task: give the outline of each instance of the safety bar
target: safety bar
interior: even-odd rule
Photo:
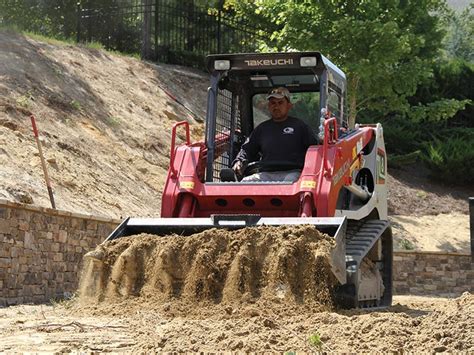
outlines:
[[[327,155],[329,144],[333,144],[337,141],[338,137],[337,126],[337,120],[335,116],[324,121],[324,133],[323,148],[323,152],[322,156],[323,164],[320,173],[320,178],[322,183],[322,175],[329,171],[328,163],[327,159]],[[332,131],[330,128],[331,122],[333,125]],[[330,135],[331,132],[331,137]]]
[[[325,119],[324,124],[324,133],[323,148],[322,159],[323,163],[320,170],[319,174],[318,189],[318,196],[320,196],[322,185],[324,175],[329,172],[329,168],[327,159],[327,155],[329,144],[333,144],[337,141],[338,137],[337,126],[337,121],[336,117]],[[330,132],[330,128],[331,123],[333,124],[333,128]],[[330,133],[332,134],[330,137]]]
[[[176,133],[177,127],[184,125],[186,130],[186,145],[190,145],[190,140],[189,123],[186,121],[182,121],[175,123],[172,128],[171,144],[170,159],[170,166],[172,175],[176,176],[177,174],[176,170],[174,167],[174,162],[176,147],[175,148],[176,137]]]
[[[338,137],[337,126],[337,121],[336,117],[331,117],[333,118],[326,119],[324,122],[324,129],[323,152],[323,160],[324,170],[327,171],[329,170],[327,159],[327,155],[328,147],[329,144],[333,144],[337,141]],[[332,122],[333,126],[332,130],[330,130],[330,126]]]

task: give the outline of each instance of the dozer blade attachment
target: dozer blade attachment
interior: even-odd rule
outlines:
[[[341,284],[346,284],[346,266],[345,255],[346,217],[312,217],[308,218],[290,217],[277,218],[271,217],[261,217],[258,215],[213,215],[208,218],[127,218],[113,231],[105,241],[110,241],[118,238],[145,233],[159,236],[163,236],[175,233],[184,236],[198,233],[211,228],[225,228],[230,230],[234,230],[252,226],[261,226],[265,225],[270,226],[293,225],[312,224],[321,232],[327,234],[335,239],[336,245],[331,254],[331,265],[333,273]]]

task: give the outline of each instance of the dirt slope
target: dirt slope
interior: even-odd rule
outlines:
[[[440,251],[470,253],[469,209],[468,202],[468,197],[474,197],[474,186],[452,186],[431,180],[429,172],[418,165],[405,167],[401,169],[391,169],[388,181],[389,195],[388,205],[389,209],[389,218],[392,224],[395,248],[426,251]]]
[[[202,73],[183,68],[143,63],[135,59],[111,54],[100,50],[71,46],[46,44],[17,34],[0,31],[0,165],[0,197],[49,207],[49,202],[39,158],[31,130],[29,112],[36,114],[58,208],[66,210],[115,217],[130,215],[159,216],[161,194],[169,159],[170,126],[178,120],[186,119],[190,121],[194,133],[201,133],[202,127],[183,108],[170,99],[161,88],[165,89],[193,108],[200,117],[204,116],[207,79]]]

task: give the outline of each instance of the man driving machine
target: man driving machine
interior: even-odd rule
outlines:
[[[294,182],[299,178],[307,150],[309,146],[318,144],[318,141],[310,127],[300,119],[288,116],[288,113],[292,107],[289,90],[283,86],[271,90],[267,96],[268,108],[272,118],[263,122],[256,127],[245,141],[232,165],[233,169],[237,175],[243,176],[248,163],[259,162],[259,171],[243,178],[242,182],[261,181],[279,181]]]

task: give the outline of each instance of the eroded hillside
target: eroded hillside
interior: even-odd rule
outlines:
[[[208,79],[204,73],[174,66],[148,64],[133,58],[111,54],[102,50],[59,44],[48,44],[14,33],[0,31],[0,165],[0,197],[47,207],[49,202],[38,153],[32,132],[29,113],[36,115],[58,209],[116,217],[129,215],[158,216],[160,209],[161,191],[165,180],[169,157],[170,127],[177,121],[185,119],[190,122],[193,136],[202,136],[202,126],[185,109],[170,98],[166,92],[171,93],[193,110],[200,117],[204,117],[206,91]]]

